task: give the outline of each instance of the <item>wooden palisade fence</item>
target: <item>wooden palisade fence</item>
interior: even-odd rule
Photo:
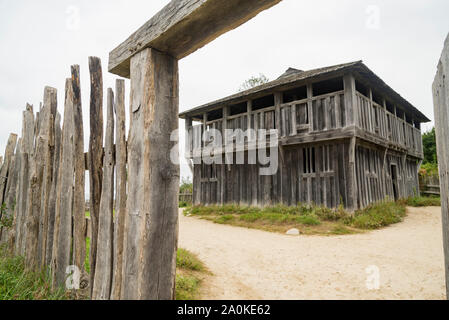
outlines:
[[[57,89],[46,87],[44,93],[44,102],[35,114],[31,105],[27,105],[23,117],[21,138],[11,133],[1,166],[0,175],[0,204],[4,204],[0,239],[9,246],[14,253],[25,257],[27,270],[50,272],[54,288],[65,286],[69,272],[81,275],[81,284],[87,284],[92,299],[174,299],[175,292],[176,255],[178,236],[179,164],[172,160],[173,153],[179,159],[177,143],[171,138],[178,128],[179,90],[178,61],[230,30],[234,29],[282,0],[173,0],[132,36],[110,53],[109,72],[130,79],[130,124],[128,141],[125,140],[125,89],[123,80],[117,80],[115,93],[108,88],[106,130],[103,134],[103,81],[100,58],[89,58],[90,80],[90,123],[88,153],[84,153],[84,137],[79,66],[73,66],[65,87],[64,115],[57,114]],[[85,270],[87,228],[85,214],[85,170],[89,171],[90,250],[89,255],[90,275]]]
[[[91,77],[91,94],[90,112],[91,120],[89,152],[84,154],[84,137],[79,66],[71,66],[71,77],[66,80],[63,118],[57,111],[57,90],[46,86],[44,93],[44,101],[38,112],[33,113],[33,106],[28,105],[23,113],[22,134],[20,138],[15,134],[10,135],[4,157],[0,157],[0,200],[2,204],[1,221],[1,242],[17,255],[25,256],[27,270],[51,272],[54,288],[65,286],[69,274],[79,271],[83,285],[90,283],[92,299],[117,299],[121,298],[124,231],[127,191],[127,158],[125,118],[125,82],[117,79],[117,94],[115,100],[112,89],[108,89],[107,118],[104,149],[103,144],[102,100],[103,94],[101,64],[100,59],[90,57],[89,61]],[[85,203],[85,170],[89,170],[92,231],[90,242],[90,277],[85,269],[87,230]],[[114,175],[117,171],[117,189],[114,188]],[[113,199],[117,199],[115,208]]]

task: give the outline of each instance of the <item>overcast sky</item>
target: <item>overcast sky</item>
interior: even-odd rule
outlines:
[[[431,87],[445,38],[449,31],[449,0],[313,0],[283,0],[280,4],[265,12],[241,27],[228,33],[180,62],[180,111],[186,110],[236,92],[240,85],[251,76],[263,73],[273,81],[289,67],[305,70],[357,60],[361,60],[395,90],[433,120],[433,107]],[[88,55],[102,58],[105,88],[115,86],[115,76],[107,72],[108,53],[168,3],[168,0],[112,0],[78,1],[54,0],[24,1],[0,0],[0,153],[3,154],[9,133],[21,133],[22,112],[27,102],[33,104],[36,112],[43,97],[43,90],[46,85],[58,88],[58,110],[62,115],[65,78],[70,77],[70,65],[80,64],[86,141],[85,146],[87,152],[89,93]],[[182,176],[189,176],[190,172],[186,165],[182,165]],[[129,82],[127,81],[127,97],[129,93]],[[184,128],[184,123],[180,121],[180,128]],[[423,128],[431,128],[431,123]]]

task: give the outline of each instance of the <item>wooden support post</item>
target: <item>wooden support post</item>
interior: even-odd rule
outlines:
[[[92,237],[90,241],[90,278],[91,290],[93,287],[93,283],[95,272],[97,249],[98,223],[100,202],[102,189],[103,161],[103,84],[101,62],[99,58],[93,57],[89,57],[89,64],[91,85],[90,108],[90,132],[89,157],[90,199],[89,197],[92,233]]]
[[[376,111],[374,107],[373,94],[372,89],[368,87],[369,108],[369,114],[370,128],[371,132],[375,133],[376,131],[376,125],[375,121],[376,117]]]
[[[437,146],[439,169],[441,194],[442,212],[443,240],[445,259],[446,287],[447,299],[449,299],[449,138],[448,140],[449,132],[449,34],[446,39],[442,55],[438,65],[438,70],[433,85],[434,108]]]
[[[191,157],[192,155],[192,147],[193,131],[191,134],[192,122],[192,118],[188,117],[185,120],[185,144],[186,148],[184,157],[188,162]],[[193,173],[193,168],[190,168],[192,171]],[[189,166],[191,166],[190,163],[189,161]]]
[[[355,211],[358,207],[357,200],[357,182],[356,163],[355,165],[356,157],[355,153],[356,151],[356,137],[352,137],[350,141],[349,150],[349,169],[347,177],[348,179],[347,183],[348,185],[348,207],[351,211]]]
[[[296,111],[296,104],[295,104],[291,106],[291,134],[292,136],[296,136],[297,134],[297,130]]]
[[[313,121],[313,85],[309,83],[308,85],[307,83],[307,106],[308,116],[309,132],[315,131],[314,130]]]
[[[122,299],[165,300],[174,298],[178,225],[179,167],[171,161],[170,155],[176,143],[168,141],[172,132],[178,129],[178,119],[172,115],[178,115],[178,63],[176,59],[152,49],[147,49],[134,56],[131,60],[131,125],[128,145],[129,187],[127,207],[126,238],[126,254],[122,287]]]
[[[127,160],[126,129],[125,96],[125,84],[124,80],[116,80],[116,100],[115,104],[116,120],[116,193],[115,202],[116,200],[114,227],[114,241],[113,270],[113,276],[111,296],[111,300],[119,300],[121,295],[122,276],[123,264],[123,257],[125,229],[126,202],[127,200],[127,168],[126,164]]]
[[[98,237],[97,256],[92,295],[92,299],[97,300],[110,300],[113,270],[113,216],[114,194],[114,170],[115,166],[114,151],[114,95],[112,89],[109,87],[107,98],[107,120],[105,140],[104,169],[103,175],[102,192],[100,204],[99,218]]]
[[[356,127],[360,127],[359,116],[359,112],[357,102],[355,83],[355,80],[352,74],[348,74],[344,76],[344,95],[345,107],[347,111],[345,116],[347,117],[346,122],[348,125],[352,125]]]
[[[66,79],[65,96],[64,119],[62,133],[62,140],[60,164],[58,182],[56,209],[53,253],[52,262],[53,288],[64,285],[66,276],[66,269],[70,264],[72,225],[73,186],[74,182],[74,130],[73,101],[73,88],[71,79]]]
[[[284,123],[282,122],[281,115],[281,114],[282,94],[279,92],[275,92],[274,96],[275,104],[275,124],[276,128],[278,131],[278,136],[281,137],[283,132],[282,124],[283,125]],[[258,119],[257,120],[256,116],[254,122],[256,123]]]
[[[86,229],[85,198],[85,174],[84,151],[84,141],[83,118],[81,95],[80,72],[80,68],[77,64],[71,67],[73,102],[74,134],[74,176],[75,178],[73,200],[73,265],[77,266],[82,273],[84,270],[86,251],[86,244],[85,233]]]

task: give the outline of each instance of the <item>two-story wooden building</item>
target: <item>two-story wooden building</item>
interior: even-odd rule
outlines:
[[[193,166],[194,204],[217,204],[232,203],[261,206],[281,203],[292,205],[302,202],[335,207],[342,203],[346,208],[353,210],[387,198],[395,199],[408,197],[419,193],[418,172],[423,157],[421,123],[430,122],[428,118],[375,75],[369,68],[360,61],[351,63],[307,71],[290,69],[277,80],[182,113],[180,117],[186,120],[187,138],[187,157],[191,160],[205,144],[202,138],[205,131],[216,129],[224,133],[224,129],[277,129],[279,134],[279,169],[273,176],[260,176],[259,171],[260,164],[206,164],[196,160]]]

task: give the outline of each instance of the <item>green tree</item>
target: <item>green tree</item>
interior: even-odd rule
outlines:
[[[269,80],[265,75],[261,74],[260,73],[258,77],[254,76],[247,80],[240,86],[239,91],[242,92],[269,82]]]
[[[182,178],[180,189],[180,194],[189,194],[193,193],[193,184],[190,178],[188,177],[186,178]]]
[[[423,164],[437,164],[437,156],[436,139],[435,128],[433,128],[433,129],[423,134],[423,139],[424,159]]]

